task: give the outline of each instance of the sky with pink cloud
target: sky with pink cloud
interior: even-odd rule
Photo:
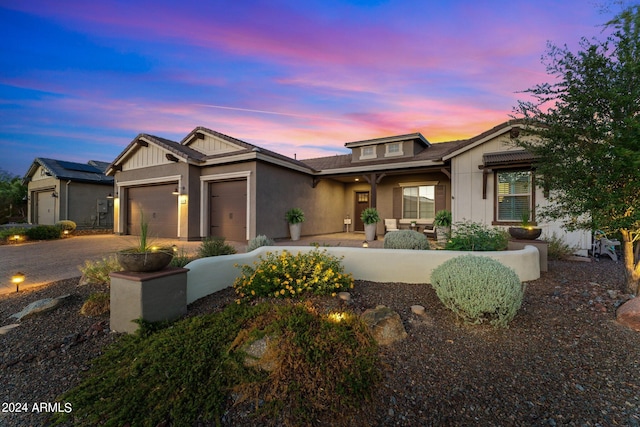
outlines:
[[[22,177],[36,156],[81,162],[92,160],[111,161],[141,132],[179,141],[199,125],[298,159],[345,153],[344,142],[415,132],[420,132],[431,142],[469,138],[509,119],[518,99],[526,99],[523,90],[549,80],[541,59],[548,42],[577,49],[581,37],[604,39],[602,26],[620,7],[603,8],[601,3],[582,0],[475,1],[295,0],[236,1],[220,0],[126,0],[104,1],[68,0],[0,1],[0,169]]]

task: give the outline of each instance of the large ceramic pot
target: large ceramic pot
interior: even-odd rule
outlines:
[[[167,250],[147,252],[139,253],[141,252],[121,251],[117,253],[117,260],[124,270],[134,272],[150,272],[162,270],[169,265],[173,257],[172,250]]]
[[[538,228],[530,227],[509,227],[508,231],[511,236],[515,239],[522,240],[534,240],[538,238],[542,233],[542,229]]]
[[[377,223],[372,223],[374,224],[366,224],[364,225],[365,229],[365,240],[367,241],[371,241],[375,240],[376,237]]]
[[[291,240],[296,241],[300,239],[301,231],[301,227],[302,223],[297,223],[293,224],[289,224],[290,233],[291,237]]]

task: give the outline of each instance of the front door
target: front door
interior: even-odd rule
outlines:
[[[354,226],[354,231],[359,231],[364,232],[364,224],[361,218],[361,215],[364,209],[368,208],[370,203],[369,198],[369,192],[355,192],[355,206],[354,213],[355,211]]]

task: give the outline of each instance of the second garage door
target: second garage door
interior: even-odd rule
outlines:
[[[210,210],[210,236],[223,237],[231,241],[246,241],[247,220],[246,222],[247,208],[246,180],[215,182],[211,183],[209,188],[210,202],[209,206]]]
[[[177,208],[177,197],[171,193],[176,188],[176,183],[131,188],[128,190],[127,213],[127,234],[136,235],[140,235],[140,221],[141,213],[144,212],[144,219],[148,222],[149,238],[160,237],[164,237],[173,238],[177,237],[178,211]]]

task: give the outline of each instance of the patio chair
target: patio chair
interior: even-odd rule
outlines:
[[[388,232],[393,231],[397,231],[399,230],[398,225],[398,220],[396,219],[384,219],[385,233]]]
[[[594,233],[593,250],[594,256],[598,258],[603,255],[607,255],[614,261],[618,261],[618,256],[616,252],[616,246],[620,246],[620,242],[617,240],[613,240],[609,239],[603,231],[598,230]]]

